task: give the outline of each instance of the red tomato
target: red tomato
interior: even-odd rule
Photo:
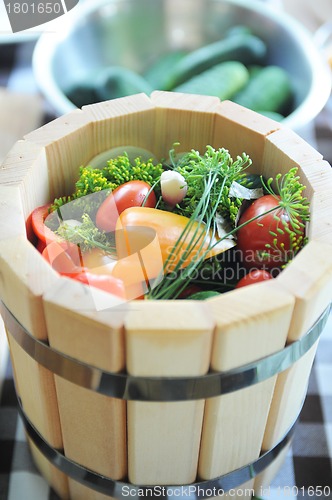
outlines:
[[[45,219],[49,214],[49,209],[51,205],[50,203],[45,205],[38,207],[32,212],[31,217],[31,223],[33,231],[40,240],[45,243],[49,243],[52,241],[59,240],[59,237],[49,228],[44,224]]]
[[[182,291],[178,297],[180,299],[185,299],[189,297],[189,296],[199,292],[202,291],[202,288],[194,284],[190,284]]]
[[[118,217],[125,209],[132,207],[138,207],[142,205],[151,188],[149,184],[143,181],[135,180],[123,184],[116,188],[104,201],[99,208],[96,215],[96,224],[98,228],[107,232],[115,231],[115,228]],[[144,204],[145,207],[154,208],[156,204],[156,197],[153,191],[151,191]]]
[[[278,268],[292,257],[292,245],[290,236],[288,231],[291,227],[288,214],[285,210],[280,207],[268,214],[264,215],[240,228],[237,232],[237,247],[241,253],[240,259],[246,267],[265,268],[269,269]],[[258,216],[279,205],[279,197],[271,195],[265,195],[252,203],[244,212],[240,218],[239,222],[239,226],[253,218]],[[304,233],[303,229],[296,239],[301,238]]]
[[[239,288],[242,287],[259,282],[271,279],[273,279],[272,275],[267,271],[258,269],[249,272],[247,275],[240,279],[235,288]]]

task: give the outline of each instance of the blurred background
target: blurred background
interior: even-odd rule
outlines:
[[[332,4],[331,0],[114,0],[80,0],[79,4],[69,12],[51,23],[13,35],[6,27],[0,33],[0,164],[15,142],[28,132],[64,113],[90,103],[139,92],[149,92],[154,89],[196,92],[203,88],[205,92],[234,100],[273,117],[293,129],[321,153],[332,164],[332,111],[331,88],[332,56]],[[310,384],[308,397],[294,450],[298,460],[290,455],[275,484],[290,486],[294,484],[331,486],[332,434],[332,392],[327,380],[332,380],[331,358],[332,322],[321,344]],[[0,436],[1,446],[0,471],[0,498],[14,500],[45,500],[53,497],[46,484],[36,473],[25,446],[22,429],[17,422],[13,386],[4,331],[0,320]],[[226,89],[216,88],[216,72],[193,84],[192,78],[218,65],[230,61],[240,63],[227,68],[234,75]],[[308,451],[301,443],[308,440],[312,456],[307,463]],[[251,80],[253,87],[245,88]],[[7,14],[0,11],[1,18]]]
[[[229,98],[268,115],[292,128],[330,160],[329,141],[332,125],[330,97],[331,87],[332,41],[332,5],[330,0],[248,0],[181,0],[80,0],[79,4],[68,13],[51,22],[16,34],[0,30],[0,98],[2,105],[0,128],[1,139],[0,160],[4,156],[16,139],[39,124],[86,104],[140,92],[150,93],[154,89],[198,93],[203,87],[205,93],[217,95],[222,99]],[[243,64],[248,72],[244,76],[236,65],[228,69],[229,86],[225,89],[216,88],[217,72],[196,83],[191,78],[217,65],[230,60]],[[283,74],[270,71],[271,66],[281,69]],[[220,80],[224,73],[221,67]],[[257,103],[258,93],[262,98]],[[261,93],[260,86],[266,88]],[[249,92],[241,92],[246,87]]]

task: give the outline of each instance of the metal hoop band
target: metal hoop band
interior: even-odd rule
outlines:
[[[190,500],[201,500],[212,497],[210,491],[215,491],[217,496],[242,485],[259,474],[271,464],[291,441],[297,420],[278,444],[270,450],[262,454],[258,459],[243,467],[214,479],[184,485],[168,486],[157,485],[151,486],[140,486],[120,481],[116,481],[92,471],[69,459],[60,451],[50,446],[43,438],[28,419],[24,412],[20,401],[18,401],[19,412],[28,436],[43,455],[57,468],[68,476],[87,487],[106,495],[121,500],[128,497],[138,500],[140,498],[156,498],[151,494],[151,490],[165,500],[174,500],[174,497],[181,498],[190,498]]]
[[[253,362],[225,372],[211,372],[203,376],[191,377],[138,377],[125,373],[115,373],[104,371],[96,367],[77,360],[51,348],[48,344],[33,337],[18,321],[5,305],[1,302],[1,311],[7,328],[8,334],[12,336],[25,352],[38,363],[60,377],[95,392],[119,399],[142,401],[181,401],[205,399],[236,391],[259,383],[285,370],[306,354],[318,339],[324,328],[330,311],[330,306],[326,309],[304,337],[277,352]]]

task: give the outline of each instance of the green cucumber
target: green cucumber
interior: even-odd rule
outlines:
[[[281,114],[287,110],[293,98],[293,91],[289,75],[283,68],[271,65],[266,67],[250,78],[246,86],[234,96],[233,101],[245,107],[258,112],[276,112]]]
[[[204,46],[192,52],[185,56],[174,66],[172,71],[169,75],[168,87],[164,90],[170,90],[196,75],[222,62],[235,60],[247,65],[252,64],[262,64],[264,63],[267,50],[264,42],[259,38],[251,34],[245,33],[238,33],[213,43]]]
[[[222,100],[229,99],[241,89],[244,87],[249,79],[249,73],[245,66],[241,63],[236,61],[229,61],[218,64],[176,87],[173,90],[177,92],[216,96]]]
[[[262,176],[257,174],[249,173],[245,173],[243,178],[239,181],[238,182],[249,189],[254,189],[263,188],[262,180]]]
[[[227,30],[225,34],[225,38],[227,38],[234,35],[245,34],[252,34],[252,33],[251,29],[247,26],[243,25],[233,25]]]
[[[93,104],[99,101],[97,91],[93,83],[87,82],[79,82],[81,83],[76,83],[66,89],[65,93],[68,99],[79,108],[85,105]]]
[[[280,122],[285,118],[282,114],[275,111],[266,111],[258,110],[257,112],[275,121]]]
[[[164,90],[168,83],[169,74],[172,72],[174,66],[188,53],[182,50],[178,50],[161,55],[153,64],[149,66],[143,74],[143,76],[149,83],[153,88],[153,89]]]
[[[140,75],[124,67],[113,66],[104,69],[95,83],[99,99],[102,101],[135,94],[140,93],[146,93],[148,96],[153,90],[150,84]]]
[[[215,297],[221,294],[219,292],[211,290],[203,290],[205,291],[200,291],[193,294],[187,297],[188,300],[205,300],[209,298]]]

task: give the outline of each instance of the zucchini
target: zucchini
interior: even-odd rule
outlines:
[[[283,114],[288,109],[293,97],[293,92],[291,82],[287,72],[281,67],[271,65],[265,67],[250,79],[245,87],[234,96],[233,101],[245,107],[258,112],[275,112]]]
[[[113,66],[104,69],[95,83],[99,99],[103,101],[135,94],[140,93],[146,93],[148,96],[153,90],[150,84],[140,75],[124,67]]]
[[[249,79],[249,73],[247,69],[242,63],[235,61],[229,61],[227,62],[221,63],[207,70],[178,86],[173,89],[174,91],[179,92],[203,95],[210,95],[219,97],[222,100],[229,99],[241,89],[244,87]]]
[[[169,76],[169,81],[168,86],[163,90],[170,90],[196,75],[222,62],[235,60],[247,65],[252,64],[263,64],[267,51],[265,43],[257,37],[249,33],[242,33],[240,32],[218,41],[204,46],[190,53],[182,58],[173,68],[172,72]]]

